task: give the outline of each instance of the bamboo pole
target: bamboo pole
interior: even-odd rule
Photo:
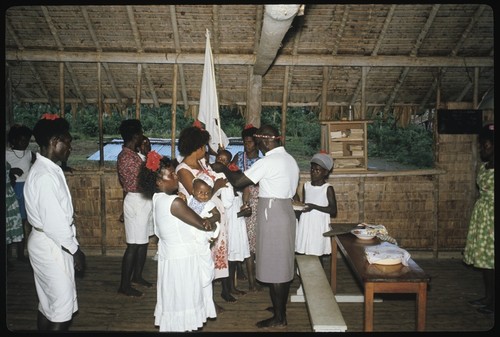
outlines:
[[[171,158],[174,159],[176,155],[175,151],[176,147],[175,145],[176,137],[176,118],[177,96],[177,86],[178,68],[178,64],[174,64],[173,81],[172,103],[172,107],[171,105],[172,111],[172,120],[171,141]]]
[[[59,86],[60,106],[60,116],[64,118],[65,117],[64,104],[65,106],[64,87],[64,63],[60,61],[59,66]]]
[[[139,62],[137,65],[137,78],[136,97],[136,119],[140,119],[140,112],[141,94],[142,74],[142,66]]]

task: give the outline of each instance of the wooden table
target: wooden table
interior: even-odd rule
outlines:
[[[401,264],[390,266],[370,264],[367,260],[364,248],[368,246],[380,244],[380,240],[376,238],[371,240],[361,240],[349,233],[331,236],[332,253],[331,260],[331,287],[334,294],[336,293],[337,253],[339,248],[349,266],[358,280],[364,288],[364,331],[373,331],[373,305],[375,293],[416,293],[416,327],[417,331],[425,331],[427,293],[427,288],[430,277],[410,258],[409,265],[405,266]]]

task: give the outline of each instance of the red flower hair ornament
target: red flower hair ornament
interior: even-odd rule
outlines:
[[[146,163],[146,168],[150,169],[151,171],[155,172],[159,169],[160,165],[160,160],[161,160],[163,156],[162,156],[155,151],[153,150],[147,154]]]
[[[254,127],[253,124],[249,123],[251,124],[247,124],[244,128],[244,130],[246,130]]]
[[[234,172],[239,171],[239,167],[234,163],[232,163],[228,165],[229,170]]]
[[[46,113],[41,116],[41,119],[51,120],[55,120],[59,118],[60,118],[59,115],[56,114]]]
[[[197,118],[193,123],[192,126],[199,128],[199,129],[203,130],[203,127],[201,123]]]

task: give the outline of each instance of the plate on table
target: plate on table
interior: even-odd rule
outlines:
[[[390,266],[390,265],[394,265],[401,264],[401,259],[399,258],[388,258],[386,259],[379,260],[375,262],[374,263],[374,264]]]
[[[305,204],[299,203],[293,203],[293,210],[296,211],[303,211],[305,207]]]
[[[370,230],[360,228],[356,228],[356,229],[351,230],[351,233],[361,240],[369,240],[373,239],[376,235],[375,235],[369,231]]]

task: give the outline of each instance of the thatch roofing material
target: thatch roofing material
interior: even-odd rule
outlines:
[[[88,6],[16,6],[8,8],[5,14],[5,39],[6,65],[11,83],[14,102],[60,102],[60,62],[64,62],[64,95],[66,103],[97,103],[97,61],[102,65],[102,95],[105,103],[131,105],[136,98],[138,63],[143,65],[140,88],[142,103],[155,104],[172,103],[173,65],[180,64],[177,96],[180,106],[198,104],[202,75],[206,28],[211,31],[219,100],[222,105],[246,105],[250,72],[256,60],[264,17],[264,5],[195,5]],[[304,14],[295,17],[281,44],[276,59],[262,79],[262,105],[281,106],[286,93],[289,106],[346,106],[350,104],[364,104],[367,111],[376,107],[386,108],[398,105],[415,105],[419,111],[435,106],[437,85],[441,87],[441,101],[474,101],[494,85],[494,17],[492,7],[479,4],[412,4],[408,5],[372,4],[306,4]]]

